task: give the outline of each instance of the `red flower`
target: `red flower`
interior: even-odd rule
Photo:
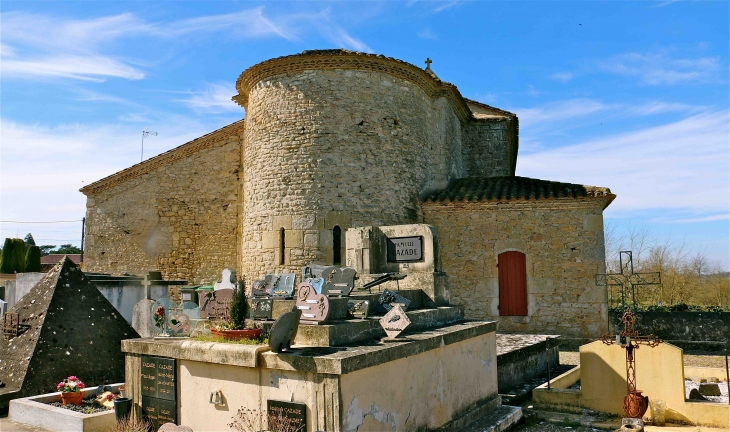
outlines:
[[[79,379],[75,376],[69,376],[67,379],[67,380],[72,381],[78,381]]]
[[[115,395],[111,394],[107,394],[109,395],[106,395],[106,399],[107,401],[111,401],[115,399]]]

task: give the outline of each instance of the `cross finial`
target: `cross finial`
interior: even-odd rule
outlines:
[[[149,289],[149,286],[152,284],[149,279],[149,275],[146,275],[145,278],[141,283],[144,287],[145,291],[145,297],[146,299],[150,299],[151,297]]]
[[[430,70],[430,66],[432,62],[433,61],[429,58],[428,57],[425,61],[426,66],[426,70]]]

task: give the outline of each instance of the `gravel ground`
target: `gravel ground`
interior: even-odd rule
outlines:
[[[714,402],[718,402],[726,404],[728,403],[728,390],[727,383],[721,382],[717,383],[721,394],[721,396],[704,396],[709,400]],[[689,398],[689,394],[692,389],[698,389],[700,384],[689,379],[685,379],[686,398]]]
[[[106,411],[109,409],[95,404],[95,399],[84,399],[81,406],[70,404],[63,406],[62,402],[53,402],[48,404],[55,407],[67,409],[85,414],[92,414]]]

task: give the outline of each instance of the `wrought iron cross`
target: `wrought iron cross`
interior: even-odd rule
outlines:
[[[620,269],[620,273],[596,274],[596,285],[601,286],[621,286],[621,303],[625,309],[627,292],[631,294],[633,305],[633,309],[637,307],[635,286],[640,285],[656,285],[661,284],[661,276],[660,272],[635,273],[633,265],[632,251],[621,251],[619,255]]]
[[[431,66],[432,60],[429,58],[427,58],[425,62],[426,66],[427,71],[428,70],[430,69],[430,64]]]
[[[628,418],[641,418],[648,407],[648,397],[641,395],[642,391],[636,389],[636,371],[634,350],[638,349],[640,345],[646,345],[649,347],[656,347],[663,341],[652,334],[648,336],[641,336],[635,329],[636,316],[630,311],[626,311],[622,317],[623,329],[620,334],[614,336],[609,333],[604,334],[601,338],[602,342],[607,345],[617,344],[626,350],[627,396],[624,397],[624,412]]]

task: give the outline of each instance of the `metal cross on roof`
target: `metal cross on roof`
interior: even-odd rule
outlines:
[[[626,308],[626,296],[630,293],[632,298],[633,308],[637,307],[635,286],[640,285],[656,285],[661,284],[661,276],[660,272],[635,273],[633,265],[632,251],[622,251],[619,253],[620,273],[596,274],[596,285],[601,286],[621,286],[621,301],[622,307]]]
[[[656,347],[663,341],[652,334],[648,336],[641,336],[635,329],[636,316],[630,311],[626,311],[622,317],[623,329],[620,334],[614,336],[609,333],[604,334],[601,338],[602,342],[607,345],[617,344],[626,350],[627,395],[624,398],[624,411],[627,417],[634,418],[642,418],[648,407],[648,397],[642,395],[642,391],[636,389],[636,371],[634,350],[638,349],[640,345],[646,345],[649,347]]]
[[[429,68],[430,70],[430,64],[431,66],[432,60],[429,58],[428,57],[425,61],[427,71]]]

